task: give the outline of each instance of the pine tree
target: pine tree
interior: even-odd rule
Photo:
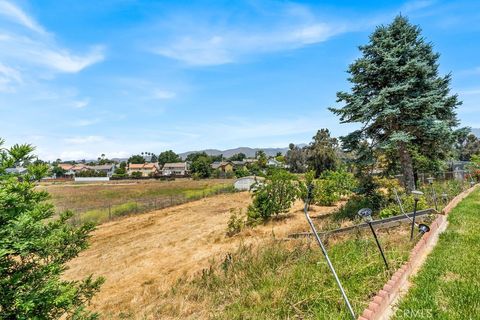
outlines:
[[[39,180],[47,167],[44,163],[27,164],[32,157],[31,152],[35,149],[30,145],[16,145],[8,149],[2,147],[4,140],[0,138],[0,319],[97,319],[98,315],[84,309],[105,280],[90,276],[80,281],[65,280],[62,276],[67,268],[67,263],[88,247],[89,234],[95,227],[90,223],[75,227],[68,221],[74,213],[66,212],[57,215],[46,191],[37,189],[34,180]],[[27,166],[29,173],[21,177],[6,173],[5,168],[13,164]]]
[[[456,136],[455,128],[459,123],[456,117],[455,109],[461,104],[456,96],[449,93],[450,75],[440,76],[438,70],[439,53],[433,52],[432,44],[425,41],[418,26],[412,25],[404,16],[397,16],[390,25],[377,27],[370,37],[369,44],[358,47],[364,55],[349,66],[350,81],[353,85],[350,92],[337,92],[337,101],[346,103],[342,108],[329,108],[333,112],[340,117],[341,123],[362,123],[361,128],[342,138],[346,150],[356,150],[362,142],[368,141],[373,149],[396,149],[403,173],[406,187],[411,191],[414,187],[414,172],[412,154],[416,152],[431,159],[442,159],[448,155]]]

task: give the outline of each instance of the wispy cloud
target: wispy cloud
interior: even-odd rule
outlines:
[[[6,1],[0,0],[0,15],[1,15],[9,19],[13,22],[21,24],[29,29],[38,33],[44,34],[47,32],[38,23],[19,8],[12,4]]]
[[[72,124],[75,126],[79,127],[83,127],[92,125],[96,124],[100,122],[100,119],[98,118],[95,118],[91,119],[81,119],[77,120]]]
[[[22,82],[22,78],[21,77],[20,72],[1,63],[0,64],[0,92],[13,92],[15,84],[21,83]]]
[[[153,52],[163,56],[181,61],[189,65],[198,66],[217,65],[235,62],[245,56],[261,53],[266,53],[294,49],[328,40],[330,38],[347,30],[346,23],[321,21],[305,6],[288,4],[278,8],[278,12],[272,13],[277,18],[256,26],[239,24],[211,23],[209,17],[197,17],[195,25],[187,25],[178,21],[188,21],[189,17],[174,17],[169,22],[169,26],[172,30],[173,37],[164,43],[154,46]]]
[[[100,142],[104,141],[104,137],[100,136],[86,136],[82,137],[80,136],[76,136],[78,137],[65,138],[64,141],[70,144],[83,144]]]
[[[74,53],[58,44],[54,35],[48,32],[38,22],[19,7],[10,2],[4,0],[0,0],[0,59],[3,65],[3,69],[7,68],[14,69],[20,74],[28,74],[28,78],[50,78],[56,73],[75,73],[80,71],[91,65],[99,62],[104,59],[104,50],[103,46],[94,46],[89,49],[83,54]],[[19,27],[13,27],[12,22],[16,24]]]
[[[78,100],[72,102],[73,107],[79,109],[84,108],[89,105],[91,99],[87,98],[86,99]]]
[[[165,100],[174,98],[176,97],[176,93],[171,91],[158,89],[155,89],[153,92],[152,98],[155,99]]]

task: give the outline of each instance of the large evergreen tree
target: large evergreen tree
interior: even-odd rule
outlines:
[[[361,123],[361,128],[341,138],[346,149],[356,150],[361,142],[368,141],[373,148],[396,149],[407,189],[414,189],[414,171],[412,157],[414,151],[431,159],[442,159],[448,155],[455,140],[455,128],[459,123],[456,117],[455,109],[460,103],[455,95],[449,93],[450,75],[440,76],[438,70],[439,53],[433,52],[432,44],[425,41],[418,26],[412,25],[404,16],[397,16],[390,25],[377,27],[371,36],[368,44],[359,48],[363,55],[349,66],[350,81],[353,85],[350,92],[337,92],[338,101],[346,104],[341,108],[330,108],[335,114],[339,115],[342,123]]]
[[[16,145],[8,149],[1,147],[4,141],[0,138],[0,319],[96,319],[97,315],[87,311],[85,307],[103,283],[103,278],[95,279],[91,276],[81,281],[69,281],[61,278],[67,268],[66,263],[74,258],[88,246],[89,233],[95,228],[91,223],[76,227],[67,222],[72,215],[71,211],[56,215],[54,207],[49,201],[48,192],[35,189],[34,181],[39,179],[45,171],[45,163],[29,163],[33,149],[32,145]],[[28,167],[28,173],[20,177],[7,173],[5,169],[13,164]]]

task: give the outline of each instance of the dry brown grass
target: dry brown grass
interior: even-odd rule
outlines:
[[[92,308],[102,313],[105,318],[118,318],[120,314],[129,315],[135,319],[147,317],[158,304],[157,299],[179,279],[186,279],[210,265],[213,260],[223,259],[226,253],[236,250],[240,243],[253,244],[257,245],[273,236],[281,238],[292,232],[306,231],[308,228],[301,212],[302,206],[300,202],[296,203],[289,217],[250,229],[246,229],[236,236],[231,238],[225,236],[226,227],[231,209],[246,209],[250,201],[250,194],[244,192],[216,196],[173,207],[104,224],[95,231],[91,240],[91,247],[68,265],[70,268],[65,276],[69,279],[80,279],[88,275],[105,276],[106,280],[100,292],[94,299]],[[312,216],[326,214],[335,208],[313,207]]]

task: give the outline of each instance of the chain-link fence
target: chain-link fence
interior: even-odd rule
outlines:
[[[77,225],[87,222],[103,223],[124,216],[143,213],[166,208],[205,198],[209,196],[235,192],[234,186],[230,185],[210,190],[205,190],[197,192],[193,194],[180,194],[144,199],[135,199],[120,203],[109,203],[101,206],[85,207],[79,208],[57,207],[58,212],[69,211],[73,212],[73,216],[70,220],[72,224]]]

